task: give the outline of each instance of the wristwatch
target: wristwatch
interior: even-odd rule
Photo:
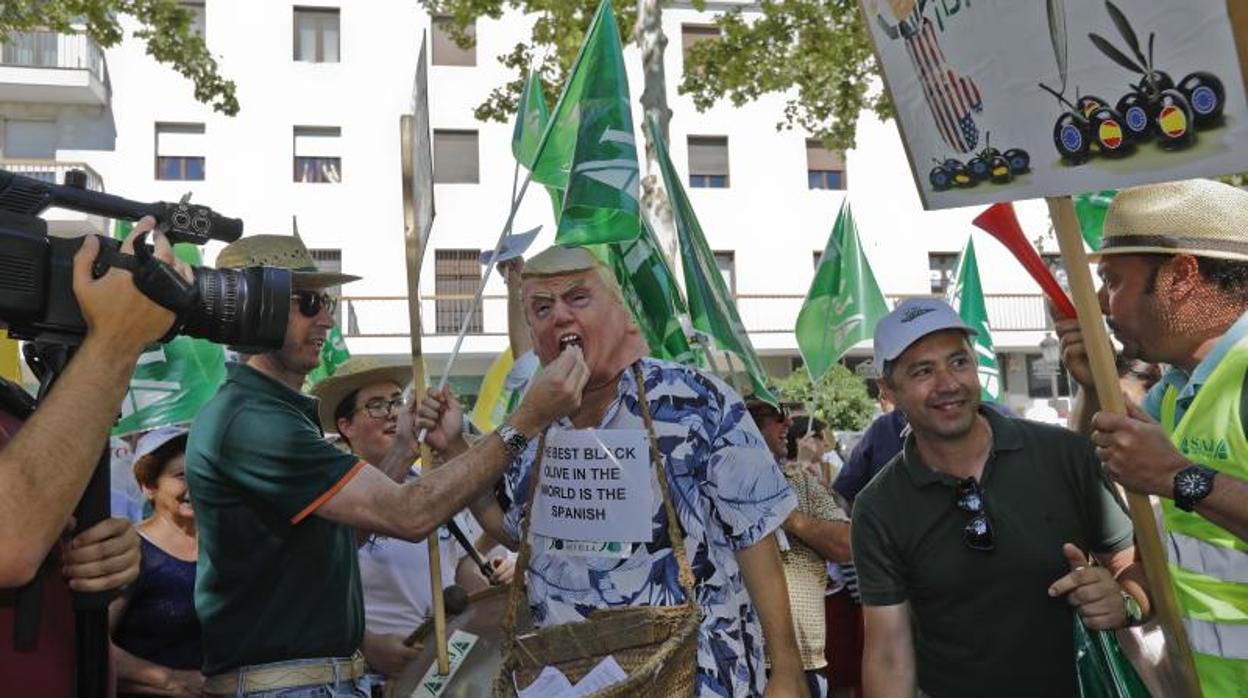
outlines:
[[[511,425],[505,423],[496,428],[495,432],[501,440],[504,447],[511,455],[513,459],[518,457],[523,454],[528,445],[529,439]]]
[[[1213,488],[1216,471],[1200,465],[1192,465],[1176,473],[1173,482],[1173,499],[1176,506],[1183,511],[1192,511],[1196,504],[1209,495]]]
[[[1124,604],[1126,617],[1128,626],[1135,626],[1141,624],[1144,619],[1143,611],[1138,601],[1129,593],[1120,589]]]

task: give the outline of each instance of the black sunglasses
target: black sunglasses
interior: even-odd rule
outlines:
[[[292,300],[296,301],[298,310],[304,317],[311,318],[317,317],[323,309],[329,314],[333,314],[338,302],[337,298],[327,293],[319,293],[311,291],[294,291],[292,295]]]
[[[994,540],[991,520],[987,513],[983,497],[983,490],[974,478],[967,478],[958,482],[956,493],[956,507],[969,516],[962,530],[963,542],[971,549],[981,551],[990,551],[994,549]]]

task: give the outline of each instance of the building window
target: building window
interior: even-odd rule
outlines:
[[[433,134],[434,183],[479,183],[479,151],[478,132],[473,130],[435,130]]]
[[[341,273],[342,269],[341,249],[308,249],[318,271],[324,272]],[[341,326],[341,319],[344,305],[340,302],[335,309],[333,316],[335,324]],[[323,290],[337,298],[341,296],[341,285],[336,285]]]
[[[728,137],[688,136],[689,169],[689,183],[692,188],[725,188],[729,186]]]
[[[294,146],[293,181],[301,183],[340,183],[342,178],[341,148],[340,143],[341,129],[337,127],[319,127],[295,126],[294,131]]]
[[[719,39],[721,35],[719,28],[713,25],[683,24],[681,28],[682,54],[685,66],[689,66],[689,51],[692,46],[702,41]]]
[[[31,32],[14,32],[2,37],[3,41],[0,47],[0,64],[53,68],[59,67],[58,54],[59,34],[48,31],[35,31]]]
[[[946,252],[932,252],[928,254],[931,289],[931,294],[943,295],[949,287],[953,279],[958,258],[958,253]]]
[[[472,309],[474,296],[481,279],[480,249],[436,249],[435,254],[435,327],[438,334],[457,334],[464,321],[465,314],[473,310],[468,332],[478,334],[482,332],[481,308]]]
[[[206,16],[205,3],[201,1],[184,0],[179,3],[182,8],[187,10],[191,13],[190,30],[193,34],[197,35],[206,40]]]
[[[813,268],[817,270],[821,264],[822,260],[823,250],[814,250],[813,253]]]
[[[818,139],[808,139],[806,143],[808,182],[808,189],[841,190],[846,189],[846,175],[843,152],[826,149]]]
[[[1032,398],[1053,398],[1053,378],[1050,374],[1041,354],[1027,354],[1026,361],[1028,396]],[[1064,367],[1059,365],[1056,379],[1058,391],[1057,397],[1071,397],[1068,375]]]
[[[735,253],[731,251],[714,251],[713,254],[716,265],[722,277],[726,287],[733,296],[736,296],[735,273]]]
[[[449,31],[454,19],[447,16],[435,16],[432,20],[432,33],[431,60],[433,65],[450,66],[476,66],[475,22],[466,28],[466,32],[472,43],[466,48],[459,47]]]
[[[1067,272],[1060,254],[1050,253],[1040,255],[1043,261],[1062,288],[1069,288]]]
[[[321,63],[337,63],[340,59],[340,14],[338,8],[321,8],[295,7],[294,12],[294,44],[293,57],[295,61]]]
[[[175,180],[200,181],[205,179],[205,158],[203,154],[206,150],[204,142],[205,126],[201,123],[174,124],[170,123],[157,123],[156,128],[156,151],[155,176],[157,180]]]

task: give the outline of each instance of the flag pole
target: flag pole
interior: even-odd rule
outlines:
[[[412,391],[417,397],[424,396],[427,380],[423,356],[420,287],[421,261],[423,257],[423,243],[426,236],[418,217],[417,205],[411,188],[415,179],[412,146],[416,118],[411,115],[402,115],[400,121],[402,156],[404,227],[412,366]],[[428,551],[438,673],[446,676],[450,671],[446,632],[446,616],[441,581],[441,562],[437,534],[428,537]],[[430,448],[422,441],[419,448],[422,470],[432,469],[434,465]],[[428,216],[428,226],[432,224],[432,216]]]
[[[486,285],[494,268],[501,249],[512,228],[513,222],[519,206],[532,179],[532,173],[530,170],[524,179],[517,196],[513,196],[509,213],[504,226],[497,240],[491,256],[479,283],[469,311],[465,314],[455,342],[443,370],[436,391],[442,391],[448,383],[451,371],[461,349],[476,309],[481,303]],[[418,436],[418,443],[423,445],[427,436],[427,429],[422,429]],[[519,164],[517,160],[516,169],[518,174]]]

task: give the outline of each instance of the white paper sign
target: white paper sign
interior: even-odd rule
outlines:
[[[651,469],[646,432],[642,430],[571,430],[551,429],[547,435],[541,461],[541,478],[533,509],[533,533],[550,538],[584,541],[651,542],[654,495],[651,485]]]

